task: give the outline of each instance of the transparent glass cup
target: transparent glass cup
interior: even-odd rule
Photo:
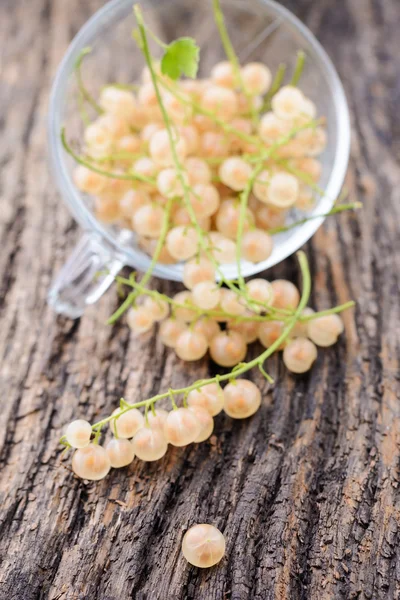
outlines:
[[[97,301],[122,267],[127,265],[145,272],[151,260],[138,246],[135,234],[131,231],[99,222],[92,211],[91,199],[77,189],[72,180],[73,160],[64,152],[60,136],[61,128],[65,125],[68,139],[82,139],[83,127],[78,108],[76,79],[74,75],[74,65],[83,48],[89,46],[93,50],[85,59],[82,71],[86,86],[95,97],[106,83],[131,83],[139,78],[145,62],[132,37],[135,24],[132,9],[133,0],[113,0],[100,9],[84,26],[73,40],[58,70],[51,93],[48,127],[50,158],[56,183],[67,206],[84,231],[82,238],[51,287],[48,298],[51,305],[59,313],[75,318],[82,314],[86,306]],[[229,33],[241,62],[259,60],[268,65],[274,74],[280,63],[287,63],[290,72],[299,49],[306,51],[307,59],[300,86],[317,105],[318,114],[326,117],[328,140],[327,148],[322,156],[322,173],[319,185],[326,191],[309,214],[320,215],[330,210],[342,187],[348,163],[350,143],[350,129],[348,107],[340,80],[327,54],[309,30],[289,11],[271,0],[221,0]],[[201,47],[200,76],[208,74],[214,63],[225,57],[213,19],[211,3],[194,0],[143,0],[142,5],[146,23],[166,42],[181,36],[193,36]],[[242,261],[242,274],[247,277],[273,266],[293,253],[309,239],[323,222],[323,218],[315,218],[291,230],[274,236],[274,250],[267,260],[257,264]],[[181,282],[183,265],[156,264],[154,276]],[[236,264],[222,266],[225,277],[233,279],[237,276]],[[290,218],[296,220],[301,216],[294,211]]]

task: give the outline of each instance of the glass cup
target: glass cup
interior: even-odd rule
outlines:
[[[60,136],[61,128],[65,125],[68,139],[82,139],[83,127],[78,108],[77,84],[74,75],[75,63],[83,48],[90,46],[93,51],[86,57],[82,70],[85,83],[95,97],[106,83],[131,83],[138,80],[145,62],[131,35],[135,25],[132,9],[133,0],[113,0],[102,8],[83,26],[70,45],[56,75],[51,94],[48,125],[50,160],[57,185],[66,204],[84,232],[71,256],[53,283],[48,296],[49,304],[58,312],[73,318],[80,317],[86,306],[95,303],[110,285],[121,268],[126,265],[142,271],[147,269],[152,259],[139,248],[134,232],[117,226],[103,224],[94,217],[90,198],[77,189],[72,181],[73,161],[64,151]],[[252,61],[265,62],[274,74],[280,63],[287,63],[289,71],[293,68],[298,49],[304,50],[308,59],[299,85],[317,105],[318,114],[326,117],[328,141],[326,149],[321,157],[322,173],[319,185],[325,192],[308,215],[321,215],[330,210],[342,187],[348,163],[350,143],[350,126],[348,108],[341,82],[327,54],[313,35],[293,14],[273,0],[221,0],[227,27],[241,62]],[[166,42],[182,36],[190,36],[196,39],[201,48],[200,76],[206,75],[217,61],[225,58],[212,15],[211,3],[194,0],[143,0],[142,6],[146,23]],[[242,274],[247,277],[273,266],[299,249],[314,233],[324,220],[321,216],[274,237],[274,248],[270,258],[258,264],[242,261]],[[163,279],[182,281],[183,264],[168,265],[156,264],[153,274]],[[221,266],[226,278],[234,279],[238,275],[235,264]],[[292,211],[288,219],[297,220],[305,214]]]

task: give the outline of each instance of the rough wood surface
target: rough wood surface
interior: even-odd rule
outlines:
[[[250,422],[236,423],[220,415],[213,440],[195,447],[171,450],[163,462],[151,465],[135,462],[128,471],[115,471],[101,484],[83,485],[59,461],[58,441],[62,428],[75,416],[94,418],[112,412],[117,397],[143,397],[207,374],[207,363],[194,367],[183,366],[151,336],[137,343],[122,324],[111,328],[103,323],[118,302],[113,291],[77,322],[55,317],[44,301],[48,285],[68,254],[79,232],[60,201],[47,170],[44,126],[50,81],[71,37],[102,1],[98,0],[2,0],[0,8],[0,130],[1,198],[0,309],[1,395],[0,448],[1,472],[0,495],[0,599],[166,600],[279,599],[395,599],[400,597],[399,492],[400,427],[399,380],[399,295],[400,149],[398,32],[400,25],[399,0],[319,0],[284,0],[286,4],[308,24],[331,54],[345,85],[352,113],[353,147],[347,184],[353,197],[364,202],[364,211],[327,222],[307,247],[315,283],[312,302],[320,309],[355,297],[358,309],[345,315],[346,333],[338,345],[322,353],[311,375],[297,379],[285,374],[278,359],[269,364],[279,383],[272,392],[256,373],[252,376],[264,389],[264,406]],[[179,554],[182,534],[191,523],[212,522],[226,532],[227,554],[221,565],[205,572],[188,566]],[[299,277],[294,257],[272,272],[273,276]],[[174,286],[163,283],[160,288],[170,291]]]

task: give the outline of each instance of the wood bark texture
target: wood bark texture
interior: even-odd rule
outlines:
[[[149,465],[135,460],[129,469],[115,470],[101,483],[87,485],[74,477],[66,460],[61,461],[58,440],[66,424],[78,416],[94,421],[113,412],[119,397],[143,399],[169,387],[177,387],[214,372],[207,360],[193,366],[182,363],[152,335],[137,341],[122,322],[111,328],[104,323],[119,303],[114,288],[77,322],[55,316],[46,303],[47,288],[70,252],[80,232],[61,200],[47,168],[45,125],[50,84],[69,41],[90,15],[104,3],[100,0],[2,0],[0,7],[0,124],[1,204],[0,303],[1,409],[0,432],[0,600],[125,600],[200,600],[400,599],[400,496],[399,485],[400,429],[399,379],[400,67],[399,55],[400,5],[398,0],[287,0],[283,2],[309,26],[331,55],[345,86],[352,115],[352,153],[347,183],[351,198],[363,201],[364,210],[326,221],[306,248],[314,282],[312,305],[320,310],[356,298],[357,308],[344,314],[345,334],[337,345],[320,353],[314,370],[299,379],[286,374],[280,356],[269,360],[269,370],[278,381],[273,390],[257,372],[250,376],[263,390],[263,408],[245,423],[217,416],[215,433],[209,442],[169,451],[164,460]],[[205,571],[188,566],[181,554],[181,539],[187,528],[195,522],[213,523],[226,534],[227,554],[219,566]],[[284,277],[299,281],[298,261],[293,257],[267,274],[269,278]],[[170,294],[180,287],[174,284],[156,281],[157,288]]]

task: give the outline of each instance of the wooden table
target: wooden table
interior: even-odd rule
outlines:
[[[400,18],[399,0],[284,1],[316,34],[331,55],[345,85],[352,114],[353,144],[347,184],[352,198],[363,202],[364,210],[327,221],[306,248],[314,278],[313,305],[321,309],[354,298],[358,307],[344,315],[346,332],[338,345],[319,354],[317,365],[308,376],[297,379],[287,375],[276,356],[269,365],[278,382],[272,391],[258,374],[251,375],[264,391],[263,408],[250,421],[242,423],[218,416],[215,434],[209,443],[169,451],[164,461],[154,464],[135,463],[126,471],[114,471],[101,484],[87,485],[76,479],[61,459],[58,440],[65,424],[79,416],[94,420],[113,411],[118,397],[144,398],[170,386],[185,384],[208,373],[207,360],[196,366],[183,365],[151,336],[136,342],[122,322],[111,328],[103,323],[118,303],[114,290],[77,322],[56,317],[46,304],[47,288],[77,239],[78,229],[62,204],[47,169],[45,127],[49,85],[70,38],[103,1],[99,0],[3,0],[0,10],[1,51],[0,128],[1,197],[0,308],[1,388],[0,599],[177,600],[267,599],[400,598],[399,526],[400,522],[399,462],[400,458],[399,350],[400,62],[398,57]],[[204,571],[189,567],[180,554],[181,536],[192,522],[213,522],[226,533],[227,555],[219,567]],[[299,271],[294,257],[268,275],[299,279]],[[176,286],[160,282],[161,289],[170,293]]]

